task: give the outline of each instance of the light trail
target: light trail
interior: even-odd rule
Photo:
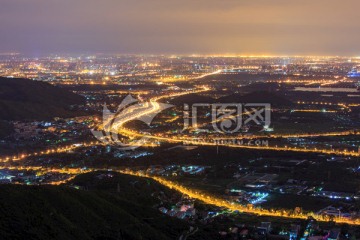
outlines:
[[[214,205],[214,206],[226,208],[232,211],[238,211],[243,213],[252,214],[256,214],[262,216],[277,217],[293,219],[307,219],[310,217],[312,217],[318,221],[327,221],[322,215],[318,215],[312,212],[308,213],[301,213],[297,214],[290,210],[281,209],[281,210],[270,209],[256,208],[252,205],[245,206],[234,202],[230,202],[226,200],[197,191],[165,179],[160,177],[148,175],[139,172],[129,171],[117,171],[121,173],[135,176],[149,178],[154,180],[162,185],[175,190],[190,197],[190,198],[199,200],[206,204]],[[360,219],[348,219],[341,217],[337,217],[333,220],[337,223],[344,223],[354,225],[360,225]]]
[[[307,153],[314,153],[332,155],[338,155],[356,157],[360,157],[359,153],[355,151],[341,150],[330,149],[307,148],[301,148],[291,147],[283,146],[285,147],[273,146],[258,146],[244,145],[233,143],[226,142],[226,138],[224,143],[219,142],[218,139],[212,139],[210,138],[206,140],[204,139],[182,138],[159,137],[159,136],[141,134],[136,132],[125,129],[122,129],[118,132],[126,136],[139,137],[146,137],[147,139],[151,139],[175,143],[184,143],[193,145],[204,146],[224,146],[234,148],[253,149],[257,150],[280,151],[287,151]],[[236,139],[232,138],[232,140],[236,142]]]
[[[0,158],[0,163],[4,163],[7,162],[12,161],[14,162],[23,160],[29,157],[36,156],[41,156],[53,154],[58,153],[63,153],[67,152],[83,147],[89,147],[97,145],[99,145],[102,143],[95,141],[91,142],[77,143],[71,145],[63,146],[56,148],[52,148],[44,150],[41,150],[30,153],[26,153],[5,157]]]
[[[360,156],[358,152],[345,150],[342,151],[338,150],[319,149],[315,148],[311,149],[291,147],[252,146],[233,144],[221,143],[222,140],[245,140],[260,139],[283,138],[302,138],[340,136],[360,135],[360,131],[352,131],[334,132],[320,133],[278,134],[254,135],[227,137],[220,137],[208,135],[205,139],[195,139],[191,137],[184,137],[180,136],[176,137],[166,137],[143,134],[123,128],[123,124],[144,115],[150,114],[158,110],[159,106],[158,101],[162,99],[167,98],[206,91],[210,89],[204,86],[202,89],[186,92],[177,93],[155,97],[149,100],[148,105],[144,105],[142,110],[135,114],[128,113],[130,116],[119,122],[113,127],[117,129],[118,133],[132,138],[137,137],[144,137],[148,139],[177,143],[187,143],[195,145],[208,146],[224,146],[238,148],[264,150],[279,151],[287,151],[315,153],[339,155],[356,157]],[[27,157],[36,156],[40,156],[58,153],[63,153],[71,151],[81,147],[88,147],[102,144],[99,142],[90,142],[88,143],[84,143],[74,144],[57,148],[49,149],[26,154],[19,154],[12,156],[4,157],[0,158],[0,162],[18,161],[26,159]]]
[[[229,137],[227,138],[236,139],[249,139],[268,138],[304,138],[323,137],[328,137],[343,136],[356,135],[360,135],[360,131],[355,130],[357,131],[350,131],[334,132],[314,133],[307,133],[287,134],[276,134],[258,135],[254,135],[235,137]],[[226,137],[222,137],[220,138],[214,138],[217,139],[227,139]]]
[[[54,173],[69,174],[68,178],[65,179],[48,182],[43,183],[39,183],[37,184],[48,185],[59,185],[64,184],[74,179],[77,175],[90,172],[94,170],[86,170],[78,168],[50,168],[38,166],[12,166],[6,167],[2,166],[1,165],[0,170],[6,169],[10,170],[23,171],[31,171],[43,173]],[[27,185],[26,183],[25,183],[16,183],[14,184]]]
[[[135,108],[129,108],[125,110],[128,111],[124,113],[126,117],[120,121],[119,120],[113,128],[119,128],[125,123],[132,120],[142,116],[150,114],[157,111],[160,107],[158,102],[160,99],[178,96],[184,95],[192,93],[197,93],[210,90],[206,87],[200,88],[202,89],[192,91],[176,93],[167,95],[159,96],[153,98],[147,103],[142,106]],[[63,153],[67,152],[83,147],[89,147],[103,144],[94,140],[94,142],[84,143],[76,143],[71,145],[58,147],[59,148],[54,148],[43,150],[36,151],[31,153],[27,153],[19,154],[11,156],[3,157],[0,158],[0,162],[18,161],[26,159],[28,157],[37,156],[41,156],[58,153]],[[114,119],[110,119],[109,122],[102,124],[105,126]],[[134,115],[133,110],[139,110]]]
[[[293,110],[290,111],[294,112],[302,112],[317,113],[335,113],[338,111],[332,110],[325,110],[309,109],[297,109]]]
[[[123,174],[124,174],[151,179],[166,187],[174,190],[182,194],[189,196],[190,198],[198,200],[206,204],[209,204],[214,206],[228,209],[232,211],[238,211],[247,214],[255,214],[260,216],[277,217],[292,219],[307,219],[312,217],[318,221],[328,221],[324,216],[310,212],[295,213],[294,211],[286,209],[264,209],[259,207],[255,207],[250,204],[245,206],[235,202],[233,202],[192,189],[158,176],[154,176],[130,170],[111,170]],[[75,178],[79,174],[98,171],[109,171],[109,169],[89,169],[85,170],[78,168],[58,169],[39,167],[18,167],[0,167],[0,169],[41,171],[50,173],[57,172],[71,175],[66,180],[59,180],[47,183],[44,185],[58,185],[66,183]],[[348,219],[340,216],[333,219],[337,223],[344,223],[352,225],[360,225],[360,218],[352,219]]]
[[[199,79],[209,76],[219,74],[224,70],[221,69],[210,73],[203,74],[194,78],[195,79]]]
[[[258,146],[252,146],[233,144],[218,144],[219,141],[228,139],[235,140],[249,140],[262,138],[266,139],[277,138],[300,138],[340,136],[356,135],[360,135],[360,131],[326,132],[328,133],[310,133],[288,134],[278,134],[256,135],[220,137],[212,137],[209,133],[206,139],[198,139],[194,141],[194,139],[190,137],[183,137],[179,136],[175,137],[166,137],[142,134],[135,131],[131,131],[123,128],[123,124],[136,118],[153,112],[158,110],[159,105],[156,103],[161,99],[189,94],[193,92],[184,92],[170,95],[165,95],[153,98],[150,100],[151,108],[148,110],[135,115],[130,116],[126,120],[116,124],[114,129],[116,129],[118,133],[131,138],[136,137],[143,137],[147,139],[152,139],[162,141],[179,143],[184,142],[196,145],[215,146],[223,145],[224,146],[242,148],[265,150],[280,151],[308,152],[312,153],[333,154],[347,156],[359,156],[358,152],[345,150],[341,151],[337,150],[319,149],[315,148],[311,149],[291,147],[280,147]],[[209,90],[206,86],[202,89],[194,92],[200,92]],[[210,138],[212,142],[208,142]]]
[[[158,101],[165,98],[169,98],[188,94],[201,92],[210,90],[206,86],[201,89],[193,91],[176,93],[159,96],[150,99],[148,105],[145,105],[144,109],[140,108],[138,110],[135,114],[131,111],[127,116],[120,121],[117,121],[112,125],[110,130],[113,132],[119,133],[130,138],[139,137],[161,141],[180,143],[184,143],[184,142],[195,145],[210,146],[225,146],[229,147],[251,149],[278,151],[287,151],[311,153],[332,154],[336,155],[351,156],[355,157],[359,156],[359,152],[344,150],[337,150],[319,149],[315,148],[311,149],[291,147],[254,146],[235,144],[222,144],[218,141],[229,139],[234,140],[249,140],[262,138],[266,139],[275,138],[299,138],[314,137],[335,136],[358,135],[360,134],[360,132],[351,131],[320,133],[290,134],[278,134],[258,135],[219,137],[209,135],[204,139],[195,139],[191,137],[183,137],[179,136],[175,137],[169,137],[157,136],[139,133],[135,131],[131,131],[122,127],[125,123],[133,120],[145,115],[151,114],[159,110],[160,107]],[[209,74],[216,74],[222,71],[219,70]],[[112,119],[108,120],[112,122]]]

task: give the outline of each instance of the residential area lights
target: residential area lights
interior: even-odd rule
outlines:
[[[175,190],[189,196],[191,198],[199,200],[207,204],[216,205],[214,206],[226,208],[232,211],[239,211],[239,212],[255,214],[262,216],[278,217],[296,219],[307,219],[311,217],[318,221],[327,221],[324,216],[316,214],[311,212],[307,213],[303,212],[297,213],[295,211],[282,209],[280,210],[276,209],[264,209],[259,207],[255,207],[251,204],[246,206],[233,202],[227,201],[223,199],[193,190],[173,182],[160,177],[150,175],[139,172],[128,170],[124,171],[118,171],[121,173],[136,176],[150,178],[167,187]],[[337,223],[344,223],[354,225],[360,225],[360,219],[349,219],[339,216],[333,219]]]
[[[142,110],[133,115],[129,114],[128,118],[117,126],[119,128],[119,132],[125,136],[137,137],[141,137],[145,136],[150,139],[171,142],[186,142],[194,145],[207,146],[216,146],[223,145],[228,147],[277,151],[289,151],[328,154],[358,157],[359,153],[355,151],[313,148],[313,149],[291,147],[285,146],[281,147],[275,146],[254,146],[230,144],[225,140],[223,144],[221,141],[213,142],[214,139],[209,138],[205,139],[198,138],[194,139],[190,137],[162,137],[142,134],[133,130],[129,130],[122,127],[125,122],[130,121],[142,115],[146,115],[158,110],[159,106],[157,101],[167,97],[175,96],[170,94],[151,99],[150,104]],[[236,211],[264,216],[278,217],[296,219],[306,219],[311,217],[319,221],[327,221],[324,217],[315,213],[295,212],[291,210],[284,210],[266,209],[255,207],[251,204],[245,206],[235,202],[231,202],[223,199],[193,190],[181,185],[157,176],[154,176],[130,170],[119,170],[120,173],[143,177],[150,178],[167,187],[189,196],[191,198],[199,200],[205,203],[228,209],[232,211]],[[89,147],[103,144],[99,142],[93,141],[91,142],[74,144],[57,148],[34,152],[17,156],[7,157],[0,159],[0,162],[17,161],[23,160],[28,157],[37,156],[68,152],[83,147]],[[346,131],[344,132],[336,132],[309,134],[270,135],[266,136],[244,136],[239,138],[245,139],[248,138],[287,138],[306,137],[329,136],[340,136],[360,134],[352,131]],[[84,172],[82,169],[61,169],[62,173],[66,173],[72,175],[68,179],[49,183],[56,185],[64,183],[68,181],[77,175]],[[340,216],[333,219],[337,223],[343,223],[355,225],[360,225],[360,219],[348,219]],[[106,169],[87,169],[86,171],[108,170]],[[176,96],[190,93],[187,92],[183,93],[176,93]],[[197,91],[204,91],[209,90],[206,88]],[[23,167],[19,166],[12,168],[20,169]],[[49,169],[45,169],[45,171],[54,171]]]
[[[116,126],[111,129],[117,129],[119,133],[123,134],[124,136],[139,137],[145,137],[149,139],[171,142],[185,143],[203,146],[217,146],[221,145],[229,147],[277,151],[288,151],[301,152],[316,153],[338,155],[358,157],[359,153],[353,150],[352,151],[346,150],[325,149],[313,148],[300,148],[284,146],[283,147],[277,146],[256,146],[232,144],[228,142],[221,143],[219,140],[233,139],[240,140],[266,138],[299,138],[312,137],[335,136],[360,135],[360,131],[350,131],[334,132],[316,133],[282,134],[276,134],[258,135],[218,137],[197,138],[177,136],[169,137],[156,136],[152,135],[147,135],[131,130],[123,128],[123,124],[144,115],[147,115],[157,111],[159,107],[158,101],[162,99],[194,93],[209,91],[210,89],[203,85],[201,88],[196,90],[169,94],[155,97],[150,100],[148,105],[143,108],[144,110],[140,111],[135,114],[130,114],[127,118],[116,124]],[[28,157],[46,155],[50,154],[67,152],[80,147],[88,147],[102,144],[99,142],[90,142],[88,143],[79,143],[52,149],[25,154],[0,158],[0,162],[17,161],[22,160]]]
[[[292,219],[307,219],[311,217],[318,221],[328,221],[328,219],[322,215],[311,212],[302,212],[285,209],[264,209],[260,207],[256,207],[252,204],[243,205],[232,201],[230,201],[195,190],[189,188],[161,177],[149,175],[139,171],[125,170],[117,170],[118,173],[152,179],[162,185],[188,196],[193,199],[196,199],[205,203],[213,205],[218,207],[225,208],[231,211],[251,214],[255,214],[261,216],[278,217]],[[73,179],[77,175],[83,173],[97,171],[108,171],[108,169],[98,169],[94,168],[90,169],[71,168],[55,169],[54,168],[34,167],[29,166],[23,167],[19,166],[17,167],[9,167],[9,169],[24,170],[38,170],[50,172],[56,171],[60,173],[64,173],[72,175],[66,180],[55,181],[50,183],[52,185],[57,185],[65,183]],[[333,219],[334,222],[339,223],[344,223],[352,225],[360,225],[360,219],[351,219],[343,217],[340,215]]]

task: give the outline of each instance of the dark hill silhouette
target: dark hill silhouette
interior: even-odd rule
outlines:
[[[50,119],[54,117],[67,117],[76,116],[76,112],[70,110],[70,105],[84,104],[85,100],[82,96],[73,93],[61,88],[53,86],[45,82],[33,81],[28,79],[6,78],[0,77],[0,120],[43,120]]]
[[[160,239],[177,239],[183,231],[188,229],[188,224],[178,219],[169,217],[163,214],[156,208],[151,205],[161,201],[154,196],[150,196],[153,192],[164,188],[152,180],[113,173],[113,177],[101,179],[97,178],[101,173],[89,173],[73,181],[81,185],[85,181],[89,180],[93,188],[89,187],[85,190],[78,190],[64,186],[32,186],[10,185],[0,185],[0,233],[1,239]],[[106,189],[95,190],[99,187],[104,185]],[[103,172],[104,176],[110,172]]]

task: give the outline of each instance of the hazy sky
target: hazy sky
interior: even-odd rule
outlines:
[[[214,53],[306,55],[310,54],[360,56],[360,0],[354,0],[0,0],[0,52],[15,51],[31,54],[98,52],[131,53]]]

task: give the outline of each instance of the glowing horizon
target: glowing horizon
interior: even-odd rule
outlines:
[[[296,1],[277,0],[269,1],[264,0],[248,1],[229,0],[223,1],[214,0],[180,1],[156,0],[152,1],[105,0],[100,2],[95,0],[62,1],[28,0],[3,0],[0,9],[0,28],[3,34],[0,52],[9,52],[16,51],[36,56],[52,53],[87,53],[85,52],[164,54],[219,54],[282,56],[330,55],[335,56],[358,56],[360,52],[360,34],[358,30],[360,25],[357,19],[360,2],[356,0],[336,1],[338,0]]]

